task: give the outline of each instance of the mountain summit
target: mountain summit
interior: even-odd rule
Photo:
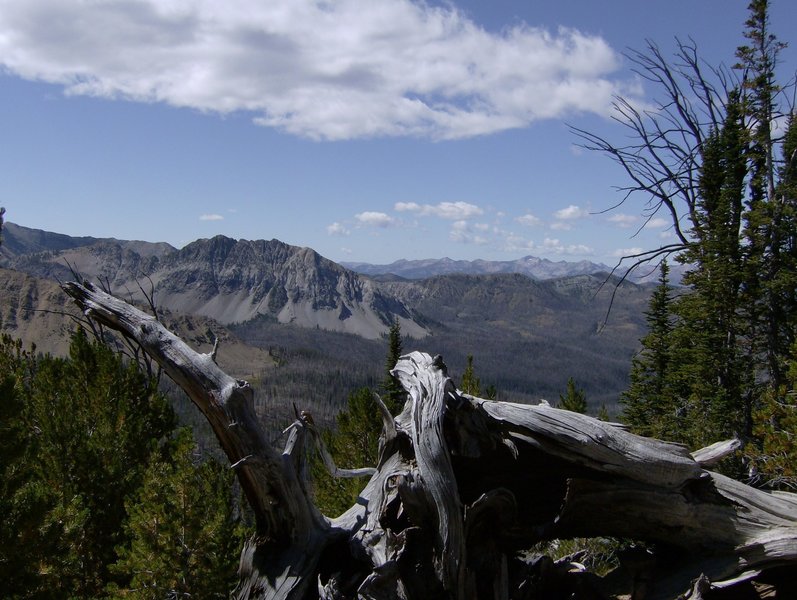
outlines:
[[[262,316],[281,322],[354,334],[373,339],[380,338],[397,319],[406,335],[422,337],[428,333],[403,303],[383,293],[378,282],[359,275],[321,256],[312,249],[288,245],[278,240],[236,240],[223,236],[197,240],[178,250],[167,245],[93,238],[72,238],[8,224],[4,244],[6,251],[0,259],[1,266],[49,279],[69,280],[73,270],[88,278],[96,278],[106,283],[114,293],[136,300],[144,300],[139,283],[152,289],[158,305],[175,312],[206,316],[225,324],[243,322]]]

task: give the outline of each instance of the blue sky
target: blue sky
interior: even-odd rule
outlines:
[[[746,0],[501,0],[420,4],[406,0],[269,0],[133,0],[82,2],[66,0],[0,0],[0,201],[10,222],[68,234],[168,242],[176,246],[218,234],[247,239],[273,239],[313,248],[333,260],[384,263],[401,258],[512,259],[531,254],[557,260],[590,260],[612,264],[624,252],[651,248],[669,240],[666,220],[656,218],[640,233],[642,198],[603,214],[621,198],[613,187],[627,183],[610,159],[580,150],[568,124],[618,139],[624,132],[608,118],[614,93],[644,104],[656,95],[631,72],[622,52],[653,39],[669,55],[675,36],[695,38],[702,55],[711,63],[732,63],[746,16]],[[773,0],[772,27],[784,42],[797,27],[797,2]],[[783,53],[784,69],[796,70],[794,46]]]

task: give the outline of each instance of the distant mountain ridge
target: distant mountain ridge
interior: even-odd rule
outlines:
[[[399,260],[386,265],[360,262],[341,262],[343,266],[359,273],[374,277],[393,275],[408,279],[425,279],[431,277],[456,273],[470,275],[502,274],[516,273],[525,275],[533,279],[542,280],[581,275],[610,272],[611,268],[604,264],[584,260],[575,262],[554,261],[529,255],[519,259],[508,261],[491,261],[479,259],[471,261],[463,260],[453,260],[449,258],[413,260]]]
[[[0,260],[0,266],[46,279],[67,280],[74,277],[73,270],[84,277],[105,282],[114,293],[136,300],[143,300],[142,286],[152,287],[160,306],[181,313],[205,316],[226,324],[242,322],[263,315],[284,323],[350,333],[373,339],[380,338],[397,319],[408,336],[423,337],[428,331],[399,300],[384,294],[379,283],[359,275],[321,256],[312,249],[293,246],[277,240],[236,240],[222,236],[197,240],[178,250],[168,245],[100,238],[77,238],[30,229],[9,223],[4,228],[4,252]]]
[[[446,263],[464,263],[472,269],[495,271],[488,274],[441,274],[417,280],[395,276],[366,276],[324,258],[312,249],[296,247],[277,240],[237,240],[222,236],[197,240],[178,250],[166,244],[131,242],[109,238],[76,238],[5,224],[0,266],[0,328],[49,350],[55,341],[45,336],[67,330],[69,325],[51,318],[64,309],[66,302],[56,282],[75,278],[74,272],[91,281],[100,281],[123,299],[141,300],[153,291],[156,305],[177,319],[190,315],[184,328],[190,340],[200,332],[204,344],[214,336],[205,333],[213,320],[243,341],[303,371],[278,371],[290,390],[270,393],[281,402],[292,393],[296,378],[316,385],[302,390],[307,397],[321,397],[329,390],[336,390],[336,403],[344,393],[342,373],[361,373],[356,385],[372,385],[378,379],[383,350],[380,338],[397,319],[405,336],[405,351],[417,349],[443,355],[455,378],[468,353],[473,354],[484,385],[494,383],[506,399],[534,401],[540,398],[556,399],[572,375],[586,390],[591,403],[613,405],[626,383],[631,356],[645,332],[645,313],[651,288],[607,277],[605,265],[551,262],[531,257],[497,264],[488,261],[437,261],[437,269],[454,268]],[[535,265],[545,266],[535,277],[526,274]],[[614,296],[611,318],[607,322],[609,299]],[[561,277],[546,278],[544,274],[571,273]]]

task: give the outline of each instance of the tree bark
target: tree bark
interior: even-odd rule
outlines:
[[[748,580],[765,571],[797,563],[797,495],[760,491],[706,469],[737,446],[732,441],[690,454],[684,446],[633,435],[619,426],[556,408],[489,401],[460,393],[448,377],[442,359],[417,352],[401,357],[393,371],[410,397],[401,414],[393,418],[383,410],[385,422],[378,465],[354,506],[335,519],[322,515],[315,506],[305,478],[305,451],[318,436],[309,416],[297,417],[282,453],[269,446],[253,410],[251,387],[222,373],[210,356],[196,353],[152,317],[88,284],[67,283],[64,287],[88,316],[138,342],[187,393],[207,418],[238,477],[256,517],[256,531],[243,550],[236,599],[297,598],[442,598],[463,599],[610,598],[633,593],[635,598],[711,597],[711,585]],[[609,536],[647,542],[652,549],[628,554],[617,571],[601,579],[527,552],[538,542],[559,538]]]

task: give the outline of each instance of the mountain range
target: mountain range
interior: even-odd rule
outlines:
[[[462,371],[469,353],[484,386],[495,385],[501,398],[527,402],[556,397],[571,376],[585,389],[591,406],[614,405],[626,383],[631,359],[645,330],[644,313],[651,288],[607,276],[605,266],[588,263],[556,263],[531,257],[505,262],[473,261],[398,261],[403,269],[356,265],[357,271],[384,272],[368,276],[324,258],[311,249],[289,245],[277,240],[236,240],[222,236],[197,240],[179,249],[164,243],[67,236],[5,223],[0,256],[0,328],[50,351],[61,351],[70,320],[57,321],[65,302],[56,283],[78,277],[99,282],[121,297],[141,304],[149,295],[190,343],[210,344],[214,336],[222,337],[237,358],[227,361],[235,375],[263,382],[258,400],[265,406],[308,405],[330,418],[355,386],[378,384],[385,350],[383,336],[397,319],[405,336],[404,350],[417,349],[444,356],[454,377]]]
[[[439,275],[444,275],[456,273],[474,275],[517,273],[541,280],[572,276],[609,272],[611,268],[603,264],[586,261],[571,262],[561,261],[556,262],[532,256],[527,256],[513,261],[461,260],[453,260],[449,258],[417,260],[399,260],[387,265],[382,265],[359,262],[341,262],[342,266],[365,275],[383,277],[391,275],[408,279],[423,279]]]

